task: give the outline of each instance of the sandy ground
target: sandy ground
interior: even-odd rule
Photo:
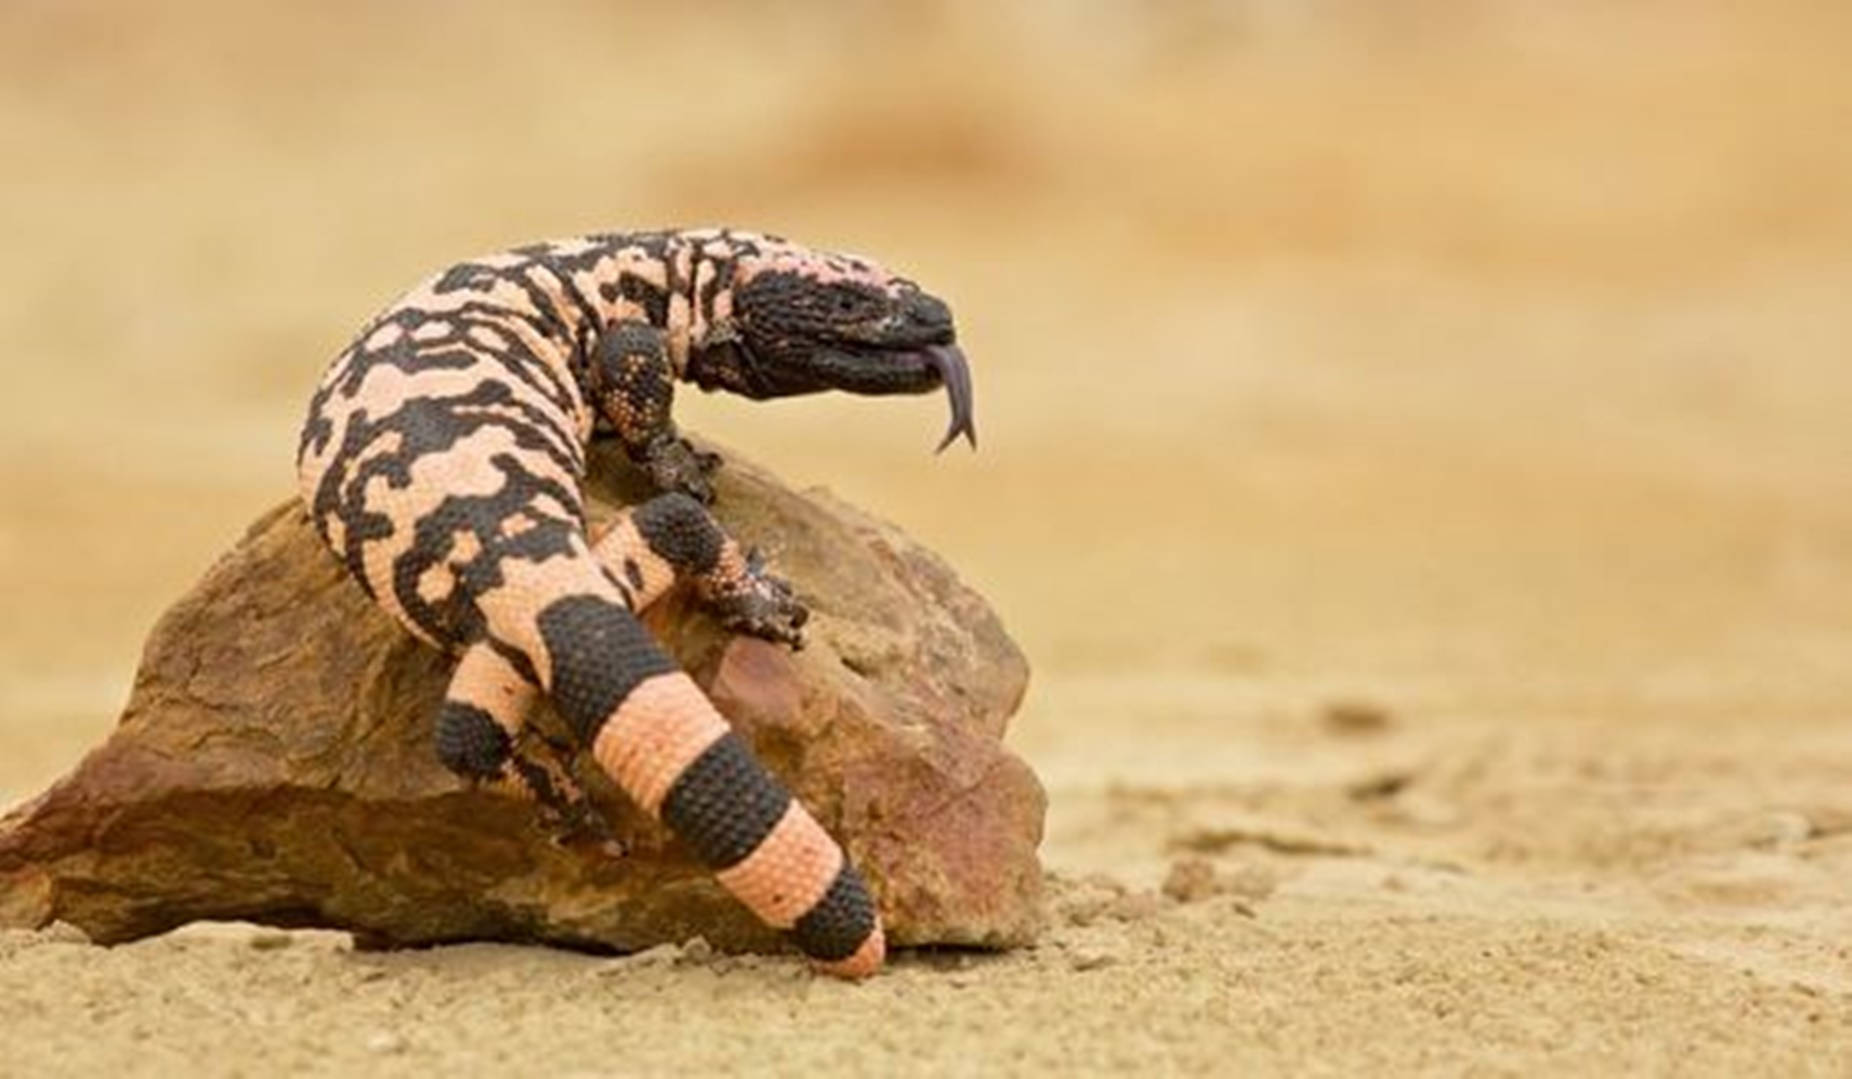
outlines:
[[[979,377],[982,453],[929,458],[941,401],[685,402],[684,416],[801,481],[825,483],[930,540],[993,600],[1034,661],[1037,681],[1011,738],[1049,785],[1050,930],[1040,947],[1007,955],[905,955],[870,985],[836,985],[783,960],[716,958],[697,946],[619,960],[492,946],[362,955],[339,936],[211,925],[104,951],[55,933],[0,936],[0,1074],[627,1073],[1852,1074],[1852,313],[1852,78],[1844,61],[1852,21],[1829,5],[1602,5],[1253,3],[719,5],[701,19],[620,5],[323,4],[293,16],[232,6],[17,3],[0,9],[0,331],[0,804],[30,795],[108,732],[152,619],[288,482],[299,404],[320,367],[371,309],[443,261],[530,238],[639,223],[731,221],[882,255],[954,298]]]

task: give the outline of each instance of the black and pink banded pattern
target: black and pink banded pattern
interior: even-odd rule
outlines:
[[[863,976],[880,967],[885,944],[873,897],[839,845],[796,803],[643,628],[635,615],[681,579],[733,629],[798,645],[806,613],[789,588],[720,528],[706,508],[718,459],[683,440],[669,415],[677,381],[761,398],[838,389],[861,393],[949,392],[954,436],[975,440],[969,375],[945,304],[866,259],[811,250],[773,237],[718,229],[607,234],[539,244],[465,262],[427,279],[375,318],[334,362],[313,396],[297,456],[302,494],[316,528],[367,594],[418,638],[459,658],[436,724],[439,757],[460,775],[549,798],[557,783],[513,750],[534,698],[547,693],[585,747],[627,794],[674,831],[753,912],[834,973]],[[596,541],[588,535],[581,493],[589,441],[599,433],[614,436],[663,493],[625,513]]]

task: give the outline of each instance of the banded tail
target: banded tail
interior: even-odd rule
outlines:
[[[519,644],[561,715],[615,784],[692,848],[721,884],[767,925],[786,931],[798,948],[830,973],[858,978],[876,972],[886,949],[879,917],[866,885],[840,846],[753,756],[704,694],[649,635],[587,551],[539,564],[480,599],[494,638]]]

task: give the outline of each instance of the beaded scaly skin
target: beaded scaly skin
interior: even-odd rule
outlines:
[[[826,971],[855,978],[875,972],[885,956],[881,923],[866,885],[834,839],[763,768],[703,694],[642,628],[635,614],[683,579],[730,629],[799,646],[806,612],[788,586],[722,530],[708,511],[717,459],[680,437],[669,413],[678,380],[761,399],[833,389],[866,394],[949,392],[953,420],[940,449],[962,434],[975,445],[969,375],[946,304],[869,261],[735,230],[695,230],[596,235],[528,246],[461,263],[423,282],[375,318],[334,362],[313,396],[297,456],[302,495],[317,530],[370,597],[421,640],[459,657],[436,727],[439,758],[461,776],[556,801],[566,780],[513,750],[531,704],[544,692],[600,766],[630,797],[673,830],[762,921],[783,931]],[[595,543],[587,534],[580,488],[593,435],[613,434],[662,493],[626,511]]]

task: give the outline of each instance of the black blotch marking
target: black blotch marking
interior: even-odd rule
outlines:
[[[716,871],[737,865],[761,845],[788,809],[791,797],[752,756],[737,734],[728,732],[695,759],[672,784],[661,805],[661,820],[692,847],[702,862]]]
[[[413,307],[401,307],[382,316],[369,326],[349,353],[337,382],[341,396],[352,397],[373,368],[390,365],[410,375],[433,369],[465,369],[488,361],[516,380],[529,385],[563,411],[571,411],[577,396],[553,363],[536,352],[516,329],[520,324],[566,351],[574,340],[564,327],[549,318],[540,318],[493,303],[470,300],[452,311],[432,312]],[[397,326],[402,332],[395,341],[374,350],[361,347],[367,338],[385,326]],[[470,329],[481,327],[492,331],[501,342],[493,348],[467,336]],[[429,326],[443,325],[442,336],[431,335]],[[413,336],[422,329],[428,335],[421,340]]]
[[[668,261],[676,245],[682,242],[680,235],[670,230],[647,230],[635,232],[610,232],[590,235],[585,239],[599,248],[587,263],[595,263],[597,258],[629,248],[642,251],[647,257],[659,261]]]
[[[583,744],[589,746],[601,728],[637,685],[650,677],[679,670],[634,617],[621,605],[594,595],[572,595],[555,601],[541,612],[536,622],[552,668],[551,696],[559,712]]]
[[[514,770],[539,802],[550,807],[561,807],[568,802],[555,785],[552,777],[544,766],[516,755],[511,762]]]
[[[637,592],[642,592],[645,583],[640,565],[633,557],[625,556],[623,563],[623,573],[631,588]]]
[[[454,700],[445,700],[441,706],[436,727],[435,743],[438,759],[452,772],[469,779],[486,779],[495,776],[510,756],[511,746],[506,731],[484,710],[474,705]]]
[[[485,640],[496,654],[509,663],[516,672],[531,685],[536,686],[540,685],[540,680],[532,659],[524,651],[514,644],[489,635]]]
[[[807,956],[824,961],[842,960],[854,955],[873,931],[876,923],[874,903],[858,873],[846,862],[825,894],[812,909],[798,918],[791,932],[792,939]]]
[[[669,294],[666,288],[660,287],[638,274],[627,272],[620,274],[617,291],[621,297],[642,307],[649,322],[658,329],[666,327],[668,314]]]
[[[463,290],[489,293],[499,284],[510,285],[521,291],[532,309],[532,313],[501,306],[496,307],[506,314],[523,320],[556,343],[570,344],[574,337],[573,320],[558,305],[559,301],[529,275],[529,269],[537,268],[554,273],[545,256],[550,250],[544,243],[516,249],[508,253],[520,256],[523,260],[506,266],[494,266],[473,262],[460,263],[444,272],[433,286],[433,291],[440,295]]]
[[[478,605],[481,596],[505,583],[505,563],[511,558],[534,563],[572,554],[583,525],[576,517],[551,516],[534,508],[539,497],[549,497],[565,506],[576,506],[575,494],[561,484],[533,474],[513,454],[496,454],[489,463],[503,474],[502,488],[488,495],[449,496],[416,523],[411,547],[393,562],[393,593],[413,621],[441,640],[472,639],[489,631]],[[435,604],[420,594],[419,582],[429,568],[447,564],[455,587]],[[477,551],[465,562],[449,562],[460,535],[473,535]],[[519,520],[525,527],[511,531],[504,524]]]
[[[733,287],[737,266],[738,248],[736,244],[727,255],[718,257],[698,253],[693,279],[701,282],[695,300],[703,324],[713,326],[716,298],[724,291]],[[714,272],[703,281],[699,269],[702,262],[714,267]]]
[[[626,610],[634,614],[637,610],[637,598],[628,583],[624,581],[609,567],[600,562],[598,567],[601,575],[617,592],[622,603]]]

